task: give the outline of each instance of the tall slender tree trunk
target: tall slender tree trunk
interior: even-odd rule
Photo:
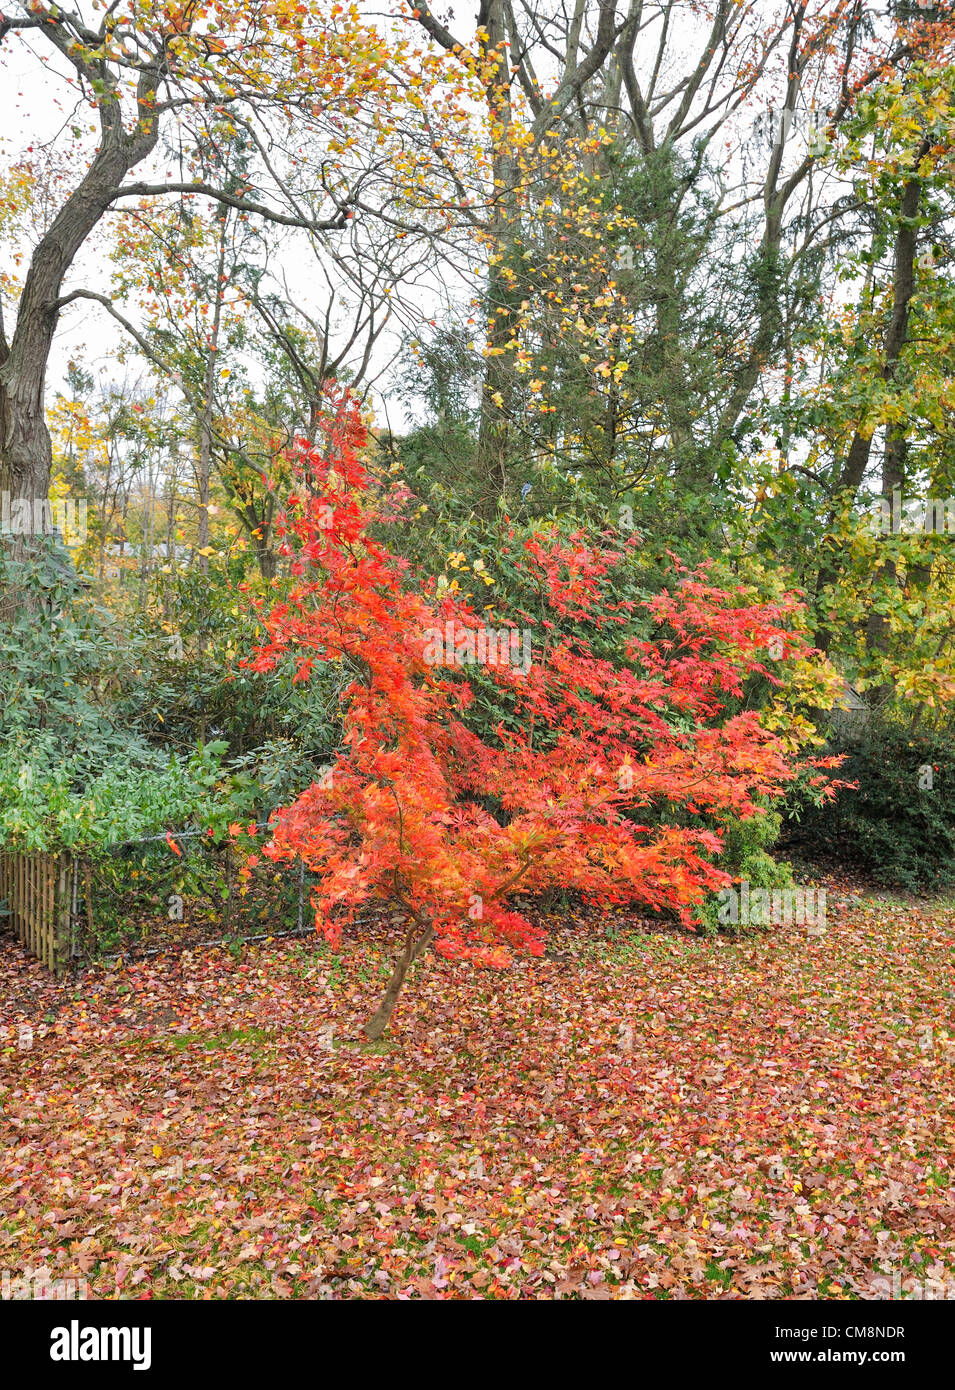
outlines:
[[[905,183],[900,201],[894,252],[893,297],[892,313],[884,338],[881,376],[890,386],[896,375],[903,350],[908,340],[908,326],[912,299],[915,291],[916,223],[922,192],[922,181],[916,176]],[[865,422],[859,422],[842,466],[838,484],[838,494],[854,499],[863,481],[871,454],[873,431]],[[887,486],[890,508],[893,488],[901,482],[901,469],[904,456],[904,436],[890,429],[883,465],[883,496]],[[816,597],[838,577],[839,559],[834,556],[820,568],[816,583]],[[833,632],[824,626],[814,637],[815,644],[826,654],[830,649]],[[923,142],[915,157],[916,168],[927,151],[928,145]],[[870,629],[870,641],[884,635],[884,629]]]
[[[485,91],[489,117],[494,130],[492,163],[495,199],[492,221],[493,246],[499,259],[489,270],[487,300],[486,362],[482,392],[477,458],[479,472],[486,483],[486,506],[490,512],[506,489],[510,402],[513,392],[513,375],[506,348],[513,331],[512,314],[520,299],[519,288],[507,273],[513,269],[511,252],[518,230],[516,223],[516,172],[509,146],[511,135],[510,65],[506,43],[505,15],[502,0],[492,0],[487,6],[485,59],[498,55],[498,66],[489,79]]]
[[[220,224],[215,276],[213,316],[204,376],[198,459],[198,551],[202,551],[209,546],[209,507],[215,388],[222,317],[223,285],[228,227],[228,210],[223,208],[219,215]],[[208,572],[208,557],[200,553],[199,558],[202,572]]]
[[[496,261],[489,271],[487,301],[487,358],[483,381],[476,466],[484,484],[482,509],[491,511],[506,490],[510,439],[509,425],[514,381],[507,345],[511,340],[521,296],[520,257],[514,254],[518,240],[518,168],[511,144],[512,125],[511,86],[515,73],[536,87],[536,79],[528,76],[527,57],[518,40],[510,0],[479,0],[480,58],[497,66],[486,75],[484,92],[492,151],[493,203],[490,230]],[[615,0],[598,0],[599,19],[585,56],[580,58],[580,43],[585,21],[586,0],[574,0],[573,13],[569,17],[566,53],[559,58],[560,81],[547,100],[530,98],[536,112],[530,136],[537,149],[609,57],[617,37]],[[436,42],[450,52],[466,49],[424,3],[411,12]],[[635,0],[630,32],[631,36],[640,15]]]
[[[893,493],[903,487],[907,446],[905,425],[897,425],[889,430],[883,455],[881,496],[888,506],[889,515],[893,516]],[[869,613],[866,630],[866,648],[869,658],[875,658],[885,654],[889,646],[889,622],[887,616],[872,607]],[[888,588],[899,585],[897,567],[891,555],[885,555],[877,573],[877,583]],[[886,683],[870,691],[870,703],[877,707],[887,704],[894,693],[893,685]]]

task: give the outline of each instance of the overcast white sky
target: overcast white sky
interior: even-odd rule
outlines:
[[[25,155],[41,163],[48,160],[65,175],[64,189],[74,185],[73,171],[60,152],[58,137],[72,126],[89,129],[91,142],[96,139],[92,113],[81,103],[54,61],[42,64],[37,55],[47,56],[47,48],[27,36],[5,40],[0,79],[0,170]],[[50,363],[47,392],[52,395],[63,382],[67,362],[76,357],[96,373],[103,384],[126,377],[134,380],[140,372],[139,360],[130,355],[124,368],[113,359],[122,331],[97,305],[79,302],[67,307],[61,316]],[[107,293],[110,287],[108,215],[81,250],[66,278],[65,288],[85,287]],[[309,276],[308,253],[286,234],[285,265],[306,309],[316,308],[308,298]],[[374,357],[375,370],[383,368],[393,357],[410,317],[406,312],[403,325],[395,320],[394,331],[386,331]],[[419,308],[422,321],[435,314],[438,304],[435,288],[419,278],[412,293],[412,313]],[[388,418],[393,428],[401,429],[409,423],[399,403],[392,396],[388,402]],[[157,152],[151,171],[161,179],[167,166]],[[149,164],[137,168],[134,178],[150,177]],[[126,305],[127,316],[136,323],[135,306]],[[9,262],[0,247],[1,265]],[[379,384],[387,389],[387,375]],[[310,279],[318,284],[313,270]]]
[[[91,113],[83,106],[77,107],[74,93],[52,63],[41,69],[35,53],[47,51],[39,45],[31,56],[30,40],[6,42],[0,89],[0,169],[33,145],[33,158],[41,157],[45,146],[55,148],[57,133],[75,124],[85,128],[91,121]],[[98,372],[104,384],[113,376],[124,372],[108,359],[116,348],[119,329],[101,309],[82,303],[70,306],[61,317],[49,379],[49,390],[54,391],[61,382],[65,364],[71,357],[81,356],[86,365]],[[94,235],[80,253],[66,283],[72,287],[83,286],[104,291],[109,290],[108,235],[105,230]],[[418,283],[412,294],[424,320],[435,313],[436,296],[424,283]],[[390,423],[399,430],[408,423],[398,403],[392,397],[388,404]],[[474,23],[469,14],[457,14],[453,25],[463,38]],[[392,355],[396,343],[393,336],[382,347],[379,357]],[[741,115],[743,123],[751,123],[759,110],[754,106]],[[778,0],[767,0],[767,13],[778,12]],[[131,357],[128,372],[137,371]],[[696,24],[689,12],[687,25]],[[446,7],[438,3],[436,9],[440,14]],[[135,323],[135,311],[131,308],[128,313]],[[291,251],[292,262],[295,269],[295,251]],[[462,285],[459,298],[466,298]]]

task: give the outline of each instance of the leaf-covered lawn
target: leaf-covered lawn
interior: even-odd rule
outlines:
[[[3,1140],[0,1155],[0,1267],[84,1276],[96,1297],[873,1297],[875,1277],[955,1280],[953,912],[830,896],[828,935],[810,938],[798,927],[713,941],[626,924],[608,939],[564,918],[548,956],[500,974],[428,959],[400,1003],[391,1035],[373,1047],[355,1037],[377,998],[394,944],[384,931],[335,955],[319,940],[269,944],[236,962],[225,952],[161,957],[57,986],[6,940],[0,950]],[[33,1024],[33,1050],[18,1051],[18,1023]]]

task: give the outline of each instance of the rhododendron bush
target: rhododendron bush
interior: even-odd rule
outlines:
[[[332,943],[363,904],[389,902],[403,913],[405,940],[383,1002],[365,1030],[373,1038],[385,1029],[411,962],[432,943],[440,954],[502,968],[518,953],[542,954],[546,935],[520,908],[530,895],[557,888],[576,892],[592,905],[631,904],[673,912],[690,927],[704,898],[730,881],[718,865],[720,820],[756,816],[796,773],[791,754],[751,709],[737,713],[747,678],[758,673],[776,683],[772,660],[805,655],[806,647],[793,628],[797,600],[756,607],[678,567],[667,590],[641,601],[609,597],[607,580],[632,544],[540,533],[524,540],[521,564],[542,599],[537,614],[520,611],[488,623],[467,600],[420,579],[382,540],[394,515],[394,498],[377,485],[362,458],[365,436],[357,406],[344,395],[328,411],[322,447],[298,455],[299,491],[285,502],[283,533],[294,581],[286,598],[269,610],[259,601],[265,637],[246,664],[265,672],[291,656],[303,681],[323,662],[343,667],[343,741],[333,765],[291,805],[276,813],[265,853],[276,860],[300,859],[315,878],[316,922]],[[496,687],[510,716],[482,739],[470,721],[476,674]],[[623,662],[595,654],[588,635],[618,634]],[[635,636],[638,605],[650,614],[653,640]]]

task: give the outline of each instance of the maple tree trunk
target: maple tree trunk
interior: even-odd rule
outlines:
[[[403,951],[398,959],[379,1007],[363,1027],[363,1031],[369,1040],[374,1041],[380,1038],[388,1026],[409,969],[414,962],[429,946],[434,936],[434,926],[429,926],[415,939],[412,931],[408,933]]]

